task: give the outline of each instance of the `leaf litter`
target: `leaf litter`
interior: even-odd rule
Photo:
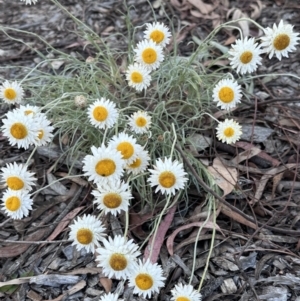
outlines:
[[[202,297],[212,299],[233,295],[235,300],[284,300],[296,300],[299,293],[300,268],[299,251],[300,240],[299,155],[299,90],[297,82],[278,79],[265,79],[251,97],[257,97],[257,109],[250,105],[233,112],[243,124],[246,136],[233,147],[211,142],[211,128],[200,136],[210,142],[207,147],[196,146],[197,154],[202,161],[206,160],[217,185],[222,189],[224,203],[220,202],[218,206],[217,226],[208,221],[197,243],[196,276],[201,277],[212,235],[211,230],[214,226],[221,234],[217,234]],[[9,300],[13,298],[37,300],[61,300],[68,295],[81,300],[98,300],[100,296],[92,294],[110,290],[115,284],[105,278],[90,256],[83,252],[77,252],[68,244],[64,243],[67,223],[90,198],[89,191],[84,182],[75,181],[71,195],[69,194],[72,181],[68,179],[62,186],[53,184],[46,190],[37,195],[37,203],[44,204],[40,212],[36,209],[30,219],[20,224],[0,220],[1,261],[0,286],[19,285],[11,295],[0,292],[0,296]],[[182,55],[189,55],[192,50],[189,41],[193,37],[200,39],[226,19],[234,20],[243,15],[258,19],[267,27],[279,18],[298,20],[293,1],[285,1],[283,10],[281,1],[276,1],[277,8],[272,1],[255,1],[248,3],[244,1],[183,1],[171,0],[170,7],[163,1],[156,3],[158,17],[162,7],[170,13],[174,8],[178,13],[178,17],[188,30],[177,31],[177,38],[181,45],[179,50]],[[158,233],[154,255],[162,258],[167,251],[178,264],[169,269],[169,283],[182,279],[187,279],[192,268],[193,247],[196,239],[195,231],[204,221],[207,216],[200,214],[190,223],[196,208],[199,204],[205,214],[205,192],[196,196],[191,194],[191,203],[175,212],[170,211],[165,217],[167,221],[162,225],[163,231]],[[76,40],[69,29],[71,23],[48,3],[41,7],[56,19],[49,23],[36,6],[22,7],[22,12],[18,17],[19,3],[4,3],[0,1],[0,22],[9,25],[14,20],[14,26],[32,28],[36,22],[43,25],[39,30],[42,35],[47,32],[51,45],[85,54],[82,50],[82,43]],[[123,28],[111,23],[112,13],[116,20],[121,19],[117,12],[118,1],[111,1],[98,6],[92,1],[86,1],[85,7],[80,3],[73,5],[68,1],[62,1],[76,16],[80,11],[86,13],[85,18],[95,29],[100,28],[105,35]],[[71,172],[76,174],[82,166],[81,160],[75,157],[72,163],[65,160],[59,147],[54,144],[52,148],[39,148],[38,153],[42,163],[34,166],[46,175],[44,184],[51,184],[55,179]],[[32,67],[39,59],[29,48],[11,44],[6,37],[2,37],[0,61]],[[141,213],[138,220],[131,216],[130,233],[138,243],[150,235],[149,222],[158,212]],[[1,139],[3,146],[3,155],[0,162],[2,166],[21,157],[25,161],[28,155],[11,148]],[[299,59],[295,53],[292,68],[283,62],[263,67],[270,71],[294,71],[299,75]],[[236,25],[245,33],[258,36],[249,23],[239,21]],[[220,45],[229,45],[234,37],[230,31],[218,36]],[[72,288],[61,281],[63,273],[76,276]],[[40,280],[45,276],[45,282],[35,283],[32,277],[21,277],[23,270],[35,273]],[[140,8],[139,13],[150,22],[149,15],[144,9],[144,1],[133,2]],[[45,288],[50,279],[57,274],[57,287]],[[16,77],[14,69],[7,69],[2,76],[9,78]],[[48,267],[55,257],[63,259],[53,270]],[[37,245],[21,244],[17,241],[35,241]],[[41,244],[45,240],[57,240],[57,244]],[[42,50],[42,45],[35,41],[37,50]],[[181,223],[174,226],[174,221],[179,216]],[[58,172],[51,174],[54,162]],[[56,67],[66,62],[55,60]],[[95,276],[99,277],[96,282],[90,280]],[[130,294],[123,288],[124,296]],[[17,273],[19,278],[10,280]],[[6,239],[16,243],[5,243]],[[61,22],[61,26],[56,26],[57,22]]]

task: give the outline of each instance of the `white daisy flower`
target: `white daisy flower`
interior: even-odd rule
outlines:
[[[128,189],[130,188],[128,184],[122,181],[118,180],[119,181],[109,182],[104,185],[97,185],[97,190],[93,190],[92,193],[95,197],[94,203],[97,205],[98,209],[103,210],[105,214],[110,213],[115,216],[122,211],[128,211],[129,201],[133,198],[130,190]]]
[[[134,113],[129,117],[129,125],[131,128],[131,130],[138,134],[147,133],[151,124],[151,116],[149,116],[147,112],[142,111],[138,111]]]
[[[216,129],[217,131],[217,138],[224,143],[225,142],[228,144],[234,143],[239,140],[242,134],[241,126],[235,121],[232,119],[225,119],[225,121],[219,123]]]
[[[182,285],[182,283],[178,284],[180,285],[175,285],[175,287],[172,291],[171,289],[172,298],[171,296],[171,301],[200,301],[202,300],[202,296],[198,291],[194,290],[193,286],[191,285]]]
[[[230,64],[236,71],[238,73],[240,72],[241,74],[250,73],[254,72],[261,63],[262,58],[259,56],[262,52],[259,45],[255,43],[255,39],[247,37],[243,39],[238,39],[235,44],[231,46],[233,48],[228,52],[229,56]]]
[[[162,47],[151,40],[144,40],[140,42],[137,45],[136,49],[134,49],[135,55],[135,61],[141,64],[151,71],[156,69],[159,67],[161,63],[164,59],[163,49]]]
[[[34,4],[35,4],[39,1],[37,0],[20,0],[21,2],[25,2],[26,6],[28,3],[29,5]]]
[[[11,111],[6,114],[7,118],[2,120],[3,124],[2,128],[4,136],[8,137],[9,142],[11,146],[17,145],[19,149],[22,147],[26,149],[31,145],[35,144],[38,140],[38,134],[39,134],[36,122],[30,115],[23,115],[19,113],[11,112]]]
[[[83,175],[89,176],[88,180],[100,185],[105,184],[109,181],[116,181],[120,179],[124,172],[123,168],[124,162],[121,152],[117,151],[117,150],[110,147],[106,147],[103,145],[97,149],[95,146],[90,147],[93,155],[86,155],[83,161],[83,171],[86,173]]]
[[[100,129],[109,128],[113,127],[117,120],[119,115],[118,111],[115,104],[109,100],[105,99],[106,98],[102,98],[97,100],[94,103],[88,107],[87,113],[90,121],[93,126]]]
[[[38,114],[44,114],[40,112],[41,108],[40,107],[27,104],[25,105],[20,105],[19,108],[14,109],[13,112],[14,113],[20,113],[24,115],[29,115],[36,116]]]
[[[170,39],[171,35],[169,28],[162,23],[156,22],[152,23],[147,23],[146,25],[147,27],[145,31],[144,32],[144,37],[145,39],[154,41],[157,44],[163,47],[169,44]]]
[[[36,145],[41,146],[46,145],[51,141],[53,137],[53,133],[51,132],[55,129],[53,128],[55,127],[51,126],[51,122],[48,120],[44,114],[38,114],[37,117],[33,117],[35,118],[38,125],[38,129],[39,131],[38,136],[38,140],[36,143]]]
[[[24,217],[28,216],[29,212],[32,208],[32,206],[33,202],[28,193],[28,191],[24,190],[13,190],[9,189],[4,192],[4,193],[2,197],[2,208],[6,214],[10,217],[14,219],[20,219]]]
[[[19,85],[16,81],[12,82],[9,82],[7,79],[0,87],[0,98],[6,103],[10,104],[21,103],[23,98],[24,92],[24,91],[20,84]]]
[[[135,266],[134,271],[130,274],[129,278],[129,286],[134,288],[133,293],[137,294],[144,297],[144,298],[151,297],[152,293],[159,292],[159,288],[164,286],[164,281],[166,278],[162,276],[163,271],[161,267],[156,263],[152,264],[149,259],[144,263],[139,259],[139,264]]]
[[[299,40],[298,33],[293,33],[293,26],[289,24],[284,24],[282,19],[278,25],[274,24],[273,28],[267,27],[269,28],[264,29],[265,36],[261,37],[262,42],[261,45],[264,52],[269,53],[269,58],[270,60],[273,56],[275,54],[279,61],[283,57],[288,57],[288,52],[296,51],[295,45],[297,45]]]
[[[137,157],[137,153],[143,148],[138,144],[136,143],[136,139],[133,137],[123,132],[122,132],[117,135],[114,135],[110,141],[108,145],[110,147],[118,151],[122,154],[122,159],[124,160],[125,164],[131,164]]]
[[[73,224],[69,226],[71,230],[69,233],[69,240],[73,241],[72,245],[75,245],[77,250],[79,251],[84,248],[85,248],[87,252],[91,252],[94,253],[95,249],[95,244],[98,248],[100,245],[99,241],[104,239],[104,235],[105,228],[102,224],[100,220],[95,217],[91,215],[83,215],[83,217],[77,217]]]
[[[118,300],[119,296],[118,294],[107,293],[109,294],[106,294],[102,296],[101,296],[99,301],[124,301],[124,299],[119,299]]]
[[[153,165],[154,169],[149,169],[151,174],[148,181],[152,187],[157,186],[155,192],[161,191],[162,194],[175,194],[175,191],[179,189],[183,189],[186,182],[187,182],[188,178],[184,176],[188,175],[183,168],[183,164],[175,160],[173,163],[171,158],[166,158],[163,160],[160,158],[156,160],[156,165]]]
[[[150,72],[147,68],[140,64],[136,63],[129,65],[127,70],[126,73],[126,80],[128,81],[128,85],[135,88],[137,91],[141,91],[149,86],[151,81],[151,77]]]
[[[219,81],[213,90],[213,101],[217,102],[217,106],[220,106],[222,110],[223,109],[229,110],[230,109],[235,107],[238,102],[239,104],[242,95],[241,92],[241,88],[237,83],[237,82],[231,79],[221,79],[223,80]]]
[[[11,163],[6,164],[6,167],[2,167],[1,170],[2,172],[1,177],[5,182],[10,190],[26,190],[30,191],[35,184],[34,182],[37,180],[33,175],[35,174],[33,173],[32,173],[27,170],[27,166],[24,164],[17,164],[15,161],[12,165]]]
[[[150,157],[147,150],[141,149],[142,150],[138,151],[136,159],[130,164],[128,164],[125,166],[125,170],[126,169],[134,175],[140,174],[146,170],[150,160]]]
[[[102,241],[104,247],[101,247],[96,250],[99,255],[95,260],[99,262],[98,266],[102,268],[103,273],[108,277],[111,278],[113,277],[117,279],[127,279],[127,277],[131,275],[137,265],[136,261],[138,256],[141,254],[138,250],[139,247],[131,240],[127,241],[123,236],[117,235],[113,240],[110,236],[109,238]]]

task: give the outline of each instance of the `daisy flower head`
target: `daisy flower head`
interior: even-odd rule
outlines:
[[[137,158],[137,154],[142,148],[143,147],[136,143],[136,139],[133,137],[123,132],[122,132],[117,135],[113,136],[109,143],[109,147],[116,150],[120,152],[125,163],[126,164],[130,164]]]
[[[268,27],[264,30],[265,36],[261,37],[262,42],[261,45],[263,47],[263,51],[269,54],[269,59],[271,59],[275,54],[279,61],[283,57],[288,57],[288,53],[296,50],[295,45],[297,45],[299,40],[298,33],[293,32],[293,26],[289,24],[284,24],[282,19],[278,25],[274,24],[272,28]]]
[[[34,182],[37,180],[33,175],[35,174],[33,173],[32,173],[27,170],[27,166],[23,164],[17,164],[15,161],[13,164],[11,163],[6,164],[6,167],[2,167],[1,170],[2,172],[1,177],[5,182],[10,190],[25,190],[30,191],[35,184]]]
[[[91,124],[97,128],[101,129],[113,127],[117,120],[119,115],[118,111],[115,104],[109,100],[104,98],[102,98],[97,100],[92,104],[88,107],[87,113]]]
[[[34,117],[39,114],[44,115],[44,114],[40,112],[40,107],[31,105],[29,104],[25,104],[27,105],[20,105],[19,108],[14,109],[13,112],[16,113],[20,113],[24,115],[32,115]]]
[[[104,295],[100,297],[99,301],[124,301],[124,299],[119,299],[118,300],[119,296],[118,294],[113,294],[109,292],[109,293]]]
[[[105,214],[110,213],[115,216],[122,211],[128,211],[129,201],[133,198],[130,190],[129,189],[129,185],[122,181],[118,180],[113,182],[109,182],[104,185],[98,185],[97,190],[93,190],[92,193],[95,197],[95,201],[94,202],[100,210],[103,210]]]
[[[236,72],[241,74],[250,73],[254,72],[261,63],[262,58],[259,56],[262,52],[259,45],[255,42],[254,38],[249,38],[247,37],[243,39],[238,39],[234,45],[232,45],[232,49],[228,52],[229,54],[230,65],[232,65],[232,68],[236,69]]]
[[[29,212],[32,208],[33,201],[32,200],[27,190],[15,190],[7,189],[4,193],[2,197],[2,208],[6,214],[10,217],[14,219],[21,219],[24,217],[28,216]]]
[[[17,145],[18,148],[24,147],[22,148],[28,149],[30,145],[35,144],[38,140],[38,135],[39,133],[36,121],[29,115],[23,115],[20,113],[12,111],[6,113],[7,118],[2,120],[3,124],[2,128],[4,136],[8,137],[9,142],[11,146]]]
[[[36,116],[35,118],[38,125],[38,139],[36,143],[36,145],[41,146],[46,145],[51,141],[53,137],[53,133],[51,132],[55,129],[54,128],[44,114],[41,113]]]
[[[152,187],[157,186],[155,192],[161,191],[162,194],[175,194],[176,190],[185,188],[184,186],[188,179],[186,176],[187,175],[183,168],[183,164],[176,160],[172,162],[172,158],[164,158],[164,161],[160,157],[156,161],[156,165],[153,165],[154,169],[149,169],[151,174],[148,181]]]
[[[131,163],[126,165],[125,168],[126,169],[134,175],[140,174],[146,170],[150,160],[150,157],[147,150],[142,149],[137,152],[137,156],[135,160]]]
[[[123,236],[118,235],[113,238],[109,237],[107,241],[105,238],[102,242],[105,247],[101,247],[96,250],[99,255],[95,260],[99,262],[98,266],[102,268],[105,275],[110,278],[114,277],[117,279],[126,279],[130,276],[134,269],[137,265],[136,261],[138,256],[141,254],[138,250],[138,246],[131,240],[127,241]]]
[[[156,22],[152,23],[147,23],[146,25],[147,27],[145,31],[144,32],[144,38],[148,40],[151,40],[157,44],[163,47],[167,45],[169,43],[171,35],[169,28],[162,23]]]
[[[241,126],[235,121],[232,119],[225,119],[225,121],[219,123],[216,129],[217,131],[217,138],[224,143],[226,142],[228,144],[234,143],[239,140],[242,134]]]
[[[129,286],[134,288],[133,293],[140,295],[138,296],[143,296],[143,298],[151,297],[152,293],[159,292],[159,288],[164,286],[164,281],[166,278],[162,275],[163,273],[162,268],[156,263],[151,263],[149,259],[143,263],[140,259],[138,265],[135,266],[134,270],[129,277]]]
[[[171,301],[200,301],[202,300],[202,296],[199,292],[194,289],[192,285],[182,285],[182,283],[179,284],[174,286],[176,287],[172,290],[171,289],[172,298],[171,296]]]
[[[150,71],[144,66],[140,64],[136,63],[129,65],[127,70],[126,73],[126,80],[128,81],[128,85],[134,88],[138,91],[142,91],[142,90],[147,88],[150,85],[151,79]]]
[[[21,103],[23,98],[24,92],[24,91],[20,84],[19,85],[16,81],[12,82],[9,82],[7,79],[0,87],[0,97],[5,103],[12,104]]]
[[[28,3],[29,5],[34,4],[35,4],[39,1],[37,0],[21,0],[21,2],[25,2],[26,6]]]
[[[77,217],[77,220],[74,221],[74,224],[70,225],[69,240],[73,241],[72,245],[75,245],[78,251],[85,248],[87,252],[91,252],[94,253],[95,249],[95,244],[98,248],[100,245],[99,241],[104,239],[104,235],[105,228],[99,220],[95,217],[91,215],[83,215],[83,217]]]
[[[151,40],[143,40],[138,43],[136,49],[134,49],[135,55],[135,60],[136,62],[141,64],[147,68],[150,71],[157,69],[160,65],[161,63],[164,59],[163,49],[162,47]]]
[[[235,107],[238,102],[239,104],[242,95],[241,92],[241,88],[237,83],[237,82],[231,79],[221,79],[223,80],[219,81],[213,90],[213,101],[217,102],[217,106],[220,106],[222,110],[223,109],[229,110],[230,109]]]
[[[94,146],[91,147],[92,155],[86,155],[83,161],[83,170],[85,173],[84,175],[89,176],[88,180],[100,185],[105,184],[109,181],[116,181],[120,179],[123,174],[124,170],[123,169],[124,161],[122,158],[122,154],[117,150],[110,147],[106,147],[102,143],[102,147],[97,148]]]
[[[151,116],[149,116],[147,112],[143,111],[138,111],[134,113],[129,117],[129,126],[130,126],[132,131],[138,134],[147,133],[151,124]]]

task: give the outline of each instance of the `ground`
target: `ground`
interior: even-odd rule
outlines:
[[[219,227],[215,239],[215,244],[202,290],[203,300],[300,300],[300,241],[299,152],[299,99],[300,47],[289,58],[268,60],[266,56],[257,74],[272,73],[281,75],[257,77],[250,101],[244,103],[232,114],[243,126],[243,137],[234,147],[218,142],[206,148],[200,146],[196,151],[198,157],[212,169],[222,174],[233,170],[237,171],[238,181],[234,191],[225,184],[219,183],[223,190],[229,189],[230,193],[219,200],[217,223]],[[105,278],[97,266],[91,253],[77,252],[67,240],[67,228],[61,221],[69,221],[80,212],[92,210],[86,204],[92,200],[89,186],[84,182],[65,180],[37,194],[34,201],[35,209],[29,217],[19,221],[9,219],[0,211],[0,283],[16,279],[14,283],[0,289],[0,299],[9,300],[98,300],[103,291],[116,291],[126,300],[139,300],[126,285]],[[110,43],[115,44],[122,50],[127,50],[126,42],[115,39],[113,33],[126,31],[126,13],[135,27],[154,20],[153,11],[157,20],[174,26],[179,55],[188,56],[192,54],[199,39],[203,39],[220,23],[247,15],[264,27],[278,23],[281,19],[294,25],[295,31],[300,32],[299,5],[296,1],[281,0],[273,1],[192,0],[150,1],[153,7],[152,12],[147,1],[109,1],[105,2],[64,0],[60,2],[71,13],[90,26],[102,37],[112,36]],[[42,60],[40,55],[53,55],[35,35],[30,35],[24,31],[36,33],[42,37],[53,47],[67,53],[79,54],[85,59],[93,54],[77,35],[74,22],[50,1],[40,1],[35,5],[27,6],[19,1],[0,1],[0,24],[20,30],[0,32],[0,79],[19,79]],[[174,216],[159,256],[167,281],[157,300],[170,300],[170,290],[179,281],[189,282],[192,268],[194,244],[199,224],[205,220],[204,196],[191,188],[188,205],[180,203]],[[30,163],[36,171],[41,187],[67,174],[68,170],[59,147],[39,148]],[[213,232],[208,227],[198,238],[195,272],[191,284],[198,288],[206,261]],[[132,213],[130,234],[140,245],[149,233],[150,221],[154,213]],[[10,147],[5,137],[0,134],[1,144],[0,167],[12,161],[26,162],[30,152]],[[225,47],[234,41],[235,31],[224,29],[217,36],[217,42]],[[106,222],[111,225],[111,230],[116,236],[124,221],[111,216]],[[255,37],[261,34],[255,27],[246,23],[240,23],[243,32]],[[3,104],[0,108],[1,117],[8,110]],[[19,277],[30,277],[21,284]],[[212,129],[207,129],[208,135],[212,136]],[[54,242],[42,244],[46,239]],[[15,241],[32,241],[21,244]]]

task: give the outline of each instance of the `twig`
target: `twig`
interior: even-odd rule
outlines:
[[[6,240],[0,240],[0,243],[10,243],[15,244],[13,243],[18,244],[35,244],[37,245],[46,243],[49,244],[57,244],[66,242],[70,242],[69,240],[65,240],[49,241],[22,241]]]
[[[175,147],[180,154],[181,154],[182,158],[189,169],[198,182],[202,187],[205,191],[211,194],[223,204],[249,221],[255,224],[255,220],[250,217],[231,204],[221,197],[206,184],[199,176],[195,170],[192,165],[186,157],[185,154],[178,143]],[[294,236],[300,236],[300,231],[294,230],[282,229],[270,226],[257,221],[258,226],[262,228],[266,228],[272,231],[280,233],[287,234]]]

